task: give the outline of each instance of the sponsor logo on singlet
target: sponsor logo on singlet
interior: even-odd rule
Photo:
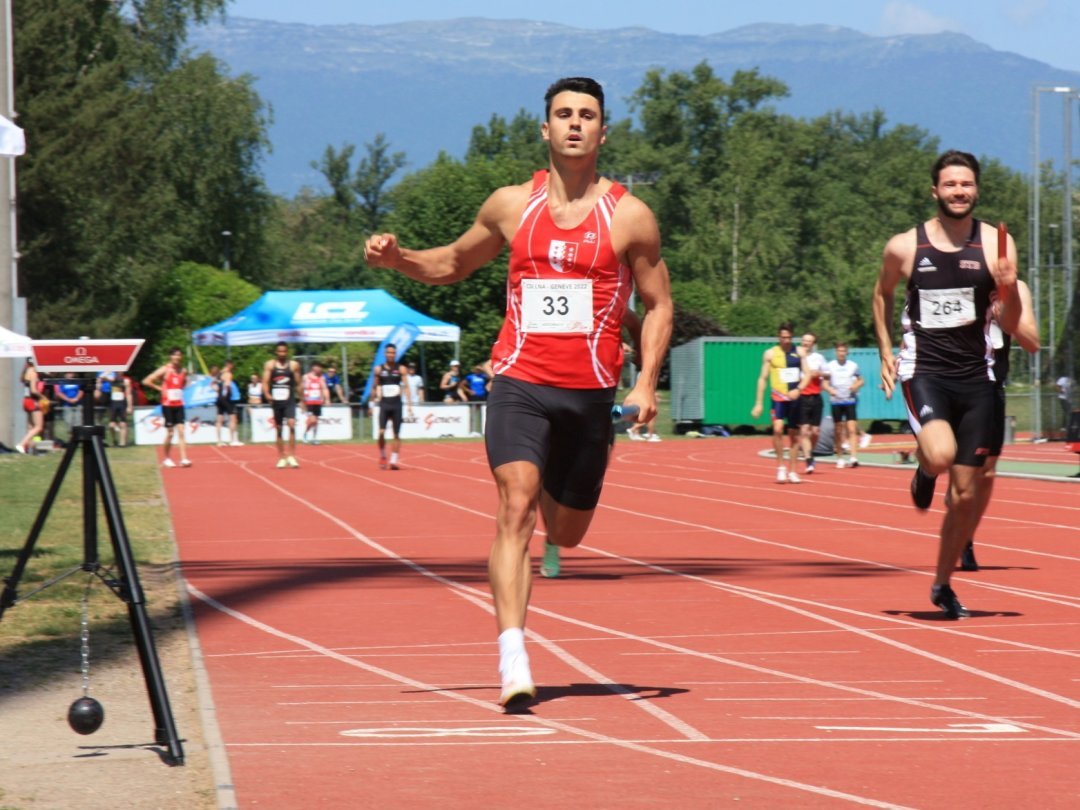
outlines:
[[[598,238],[598,234],[593,231],[587,231],[584,235],[583,239],[585,244],[595,244]]]
[[[918,264],[917,269],[921,272],[937,271],[936,267],[928,257],[923,257]]]
[[[552,240],[550,243],[548,256],[550,265],[556,272],[567,273],[573,269],[574,264],[578,250],[578,244],[573,242],[567,242],[560,240]]]
[[[981,261],[961,259],[959,262],[959,266],[961,270],[970,270],[977,271],[982,269]]]

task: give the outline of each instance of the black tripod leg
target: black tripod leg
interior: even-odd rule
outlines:
[[[118,498],[105,455],[102,437],[95,434],[90,441],[99,484],[117,565],[123,585],[124,598],[128,605],[129,617],[145,680],[155,723],[155,742],[168,747],[170,764],[183,765],[184,755],[173,717],[145,605],[145,599],[138,577],[133,554],[122,516]]]
[[[78,442],[70,442],[55,473],[51,484],[26,541],[18,557],[12,574],[5,579],[5,586],[0,597],[0,618],[2,618],[4,611],[15,604],[17,600],[17,588],[26,567],[55,500],[59,492],[65,476],[78,447]]]

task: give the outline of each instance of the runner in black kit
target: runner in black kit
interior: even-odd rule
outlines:
[[[283,341],[276,344],[274,352],[275,357],[264,364],[262,383],[264,392],[268,393],[272,405],[278,455],[277,468],[299,467],[295,454],[297,389],[300,382],[301,370],[298,362],[289,358],[288,344]],[[289,430],[288,453],[283,437],[283,429],[287,426]]]
[[[375,390],[374,401],[379,404],[378,446],[380,457],[380,469],[387,469],[385,430],[388,423],[392,423],[394,436],[389,464],[391,470],[399,470],[400,434],[402,419],[402,394],[403,390],[411,417],[412,411],[411,388],[405,383],[409,373],[406,366],[397,362],[395,344],[388,344],[385,348],[385,362],[375,369]]]
[[[970,615],[949,585],[952,573],[977,520],[976,490],[979,471],[990,451],[994,401],[994,379],[990,329],[993,303],[1003,331],[1016,331],[1021,311],[1016,274],[1016,247],[1011,237],[1003,233],[1005,244],[999,248],[995,227],[972,218],[978,198],[979,163],[971,153],[948,151],[938,158],[931,172],[938,216],[904,233],[894,236],[887,244],[873,298],[873,311],[881,361],[882,384],[887,396],[892,395],[898,375],[902,383],[910,421],[917,438],[919,467],[910,487],[916,508],[929,509],[936,476],[948,470],[950,478],[931,600],[952,620]],[[892,325],[894,290],[902,279],[908,284],[902,321],[903,335],[899,358],[893,355]]]
[[[1009,354],[1013,335],[1003,332],[995,318],[991,325],[991,339],[995,355],[994,370],[995,374],[993,432],[989,453],[985,465],[981,468],[976,495],[976,521],[972,531],[972,537],[963,548],[960,567],[966,571],[977,571],[979,567],[974,553],[973,536],[991,498],[996,474],[996,466],[1004,445],[1006,414],[1006,400],[1004,387],[1009,373]],[[1017,281],[1022,309],[1015,337],[1022,348],[1029,352],[1037,352],[1040,347],[1039,329],[1034,317],[1031,293],[1024,281]]]

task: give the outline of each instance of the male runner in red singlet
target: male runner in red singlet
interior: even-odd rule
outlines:
[[[305,428],[303,436],[303,442],[318,445],[317,430],[323,404],[330,404],[330,392],[323,373],[323,368],[320,361],[316,360],[312,362],[308,373],[301,379],[301,390],[303,407],[306,413]]]
[[[149,387],[161,393],[161,405],[165,430],[163,467],[174,468],[176,464],[171,457],[172,436],[175,429],[180,451],[180,466],[189,467],[192,463],[186,456],[185,419],[183,391],[186,384],[187,372],[182,366],[184,354],[180,347],[172,347],[169,352],[169,362],[148,375],[142,382],[144,387]]]
[[[918,466],[910,488],[916,508],[927,509],[932,501],[935,478],[948,470],[950,478],[931,600],[952,620],[970,615],[951,587],[951,576],[978,518],[976,486],[991,445],[994,407],[994,356],[990,332],[991,316],[995,311],[1002,331],[1016,333],[1022,309],[1017,283],[1015,243],[1007,233],[1001,246],[995,228],[972,217],[978,199],[979,163],[972,154],[951,150],[940,156],[932,168],[932,193],[938,205],[938,216],[888,241],[873,298],[873,312],[881,362],[881,379],[887,397],[892,395],[897,377],[901,380],[911,424],[917,439]],[[902,322],[903,333],[900,355],[894,358],[892,331],[894,289],[903,280],[907,286]]]
[[[364,254],[370,265],[391,268],[424,283],[443,284],[460,281],[510,247],[507,314],[492,355],[494,379],[488,402],[486,448],[499,495],[495,537],[488,564],[499,632],[501,691],[499,702],[510,711],[525,705],[536,695],[523,635],[531,583],[529,546],[540,508],[551,544],[569,548],[581,543],[593,515],[602,486],[612,428],[611,411],[622,362],[621,318],[633,287],[644,305],[641,374],[624,402],[639,408],[637,422],[648,422],[656,414],[656,381],[671,332],[672,310],[668,273],[660,253],[660,237],[653,213],[621,186],[596,174],[598,151],[605,138],[603,90],[592,78],[565,78],[554,83],[545,94],[546,110],[540,134],[549,146],[550,170],[537,172],[529,182],[496,190],[483,204],[472,227],[452,244],[427,250],[404,250],[391,233],[369,237]]]

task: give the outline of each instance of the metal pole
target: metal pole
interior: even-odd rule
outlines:
[[[1071,117],[1074,94],[1070,88],[1070,94],[1063,98],[1063,153],[1064,175],[1064,202],[1062,216],[1062,232],[1063,248],[1061,252],[1064,275],[1065,301],[1069,304],[1072,300],[1073,290],[1072,187],[1072,136]]]
[[[17,304],[17,264],[15,157],[0,157],[0,325],[25,333],[26,324],[17,322],[16,317],[20,310]],[[23,413],[18,406],[20,395],[17,377],[23,366],[23,360],[0,360],[0,442],[12,447],[23,429]],[[12,120],[16,119],[14,108],[13,49],[11,18],[12,0],[0,0],[0,114]]]
[[[1036,291],[1040,290],[1040,244],[1039,240],[1040,224],[1040,97],[1041,88],[1033,87],[1033,139],[1032,143],[1033,167],[1031,182],[1030,243],[1029,263]],[[1033,374],[1033,411],[1032,430],[1034,439],[1042,439],[1041,372],[1042,354],[1041,349],[1036,352]],[[1034,303],[1036,322],[1040,322],[1041,297],[1036,292]]]

